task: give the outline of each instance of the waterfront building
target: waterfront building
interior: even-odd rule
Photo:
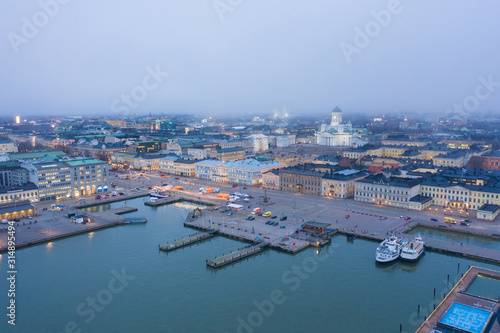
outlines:
[[[282,167],[281,163],[275,161],[265,162],[262,163],[254,159],[244,159],[246,160],[230,161],[223,162],[211,160],[197,162],[196,164],[195,173],[197,178],[208,179],[214,182],[223,183],[231,183],[251,185],[262,184],[262,174],[270,170]]]
[[[83,159],[66,160],[67,165],[69,166],[72,180],[71,193],[70,191],[71,196],[76,197],[107,191],[108,187],[109,169],[109,164],[104,161],[89,158],[87,159],[83,158]]]
[[[335,146],[352,146],[353,140],[353,134],[352,125],[349,121],[347,124],[342,124],[342,110],[337,106],[332,112],[330,125],[322,124],[319,132],[315,134],[316,138],[316,142],[318,145]]]
[[[350,198],[354,196],[355,182],[368,176],[366,172],[361,171],[352,169],[346,169],[330,174],[326,174],[322,179],[322,195],[334,198],[340,198],[345,199]]]
[[[159,164],[159,168],[160,172],[165,173],[173,174],[175,173],[174,168],[174,162],[180,158],[179,156],[172,154],[168,154],[170,155],[165,156],[160,160]]]
[[[36,210],[31,203],[27,200],[22,201],[7,203],[0,204],[0,220],[6,219],[9,220],[21,218],[24,218],[30,215],[33,216],[37,214]]]
[[[135,158],[138,154],[134,152],[116,152],[118,153],[113,153],[111,156],[111,163],[113,167],[122,168],[134,167],[134,160]]]
[[[63,198],[70,197],[72,193],[72,178],[69,164],[67,162],[57,161],[52,162],[42,162],[26,163],[22,166],[29,170],[30,182],[34,183],[39,188],[39,201],[44,202]]]
[[[172,174],[181,176],[190,177],[195,177],[195,169],[196,165],[194,164],[199,161],[198,160],[190,159],[186,159],[181,158],[174,160],[172,164]]]
[[[161,163],[166,155],[164,154],[140,154],[135,157],[133,161],[133,165],[135,169],[152,171],[153,170],[159,170],[160,168]]]
[[[484,204],[478,209],[477,213],[477,217],[478,219],[482,219],[492,221],[500,214],[500,206],[498,205],[488,204]]]
[[[387,177],[382,174],[378,174],[355,181],[355,201],[357,201],[385,206],[389,206],[410,209],[410,199],[420,194],[420,185],[422,181],[421,179],[394,177]]]
[[[322,193],[322,179],[326,174],[327,172],[315,171],[303,165],[304,166],[291,167],[280,169],[279,174],[279,182],[280,190],[286,192],[319,195]]]
[[[14,186],[4,187],[0,189],[0,204],[10,203],[12,202],[23,201],[27,200],[30,202],[38,202],[38,188],[34,183],[28,182],[29,183],[19,186]]]
[[[278,169],[274,169],[269,171],[262,174],[262,187],[266,189],[280,190],[279,175],[279,171]]]

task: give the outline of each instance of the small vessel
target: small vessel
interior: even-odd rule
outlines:
[[[410,242],[405,244],[402,249],[401,252],[400,256],[402,260],[407,261],[416,261],[420,259],[420,257],[424,255],[425,251],[425,243],[420,235],[419,235],[414,238],[414,240]]]
[[[158,201],[158,197],[152,196],[150,196],[149,199],[150,202],[155,203]]]
[[[164,187],[154,187],[149,193],[151,197],[163,198],[167,198],[171,195],[168,194],[168,189],[167,189]]]
[[[385,239],[377,248],[376,253],[376,261],[381,263],[385,263],[390,262],[396,260],[400,256],[401,250],[403,244],[403,240],[399,239],[395,236],[391,236],[389,239]]]

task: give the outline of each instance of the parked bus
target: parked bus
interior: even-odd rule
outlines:
[[[444,217],[444,222],[446,223],[455,224],[457,223],[455,219],[448,217]]]

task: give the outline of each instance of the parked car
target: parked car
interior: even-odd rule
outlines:
[[[247,196],[251,199],[253,199],[255,197],[251,195]]]
[[[271,223],[271,221],[269,220],[265,222],[265,224],[270,225]]]
[[[277,226],[278,224],[278,222],[273,221],[271,222],[273,226]]]
[[[227,215],[229,216],[233,215],[233,211],[229,211]]]
[[[429,220],[434,221],[438,221],[438,219],[436,218],[432,218]]]
[[[244,187],[242,188],[246,190],[247,188],[248,187]]]
[[[406,220],[410,220],[412,218],[408,216],[404,216],[405,221]]]
[[[277,217],[278,216],[274,215],[270,217],[273,219],[276,219]]]
[[[267,217],[269,217],[273,214],[269,211],[267,212],[262,216]]]
[[[282,216],[280,219],[280,221],[284,221],[287,220],[287,216]]]
[[[465,221],[461,221],[460,224],[460,225],[465,226],[470,226],[470,223]]]

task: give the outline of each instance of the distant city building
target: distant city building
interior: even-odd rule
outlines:
[[[253,134],[247,138],[251,140],[253,148],[253,152],[260,152],[265,151],[269,149],[269,145],[268,138],[266,135],[260,134]]]
[[[54,158],[60,158],[66,156],[67,156],[67,154],[60,150],[52,149],[41,149],[39,150],[33,150],[29,152],[11,153],[9,156],[11,160],[33,160],[42,159],[42,158],[51,156]]]
[[[276,146],[279,147],[286,147],[292,145],[294,145],[296,142],[296,135],[281,135],[276,137]]]
[[[0,154],[9,153],[14,153],[18,152],[18,147],[13,143],[9,141],[0,139]]]
[[[320,133],[316,133],[316,143],[320,145],[333,146],[352,146],[353,140],[353,134],[352,125],[349,121],[346,125],[341,124],[342,122],[342,110],[337,106],[332,112],[331,121],[330,125],[324,124],[321,125]]]

